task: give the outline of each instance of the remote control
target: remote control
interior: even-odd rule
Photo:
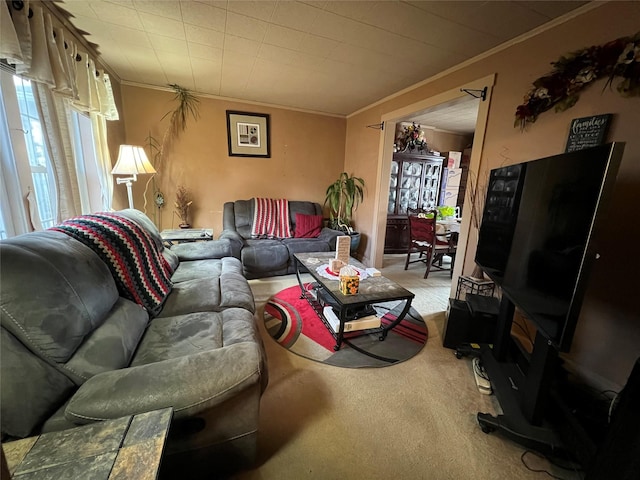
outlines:
[[[474,357],[472,361],[473,369],[476,383],[480,392],[481,393],[489,395],[492,394],[492,390],[490,381],[485,370],[482,365],[479,357]]]

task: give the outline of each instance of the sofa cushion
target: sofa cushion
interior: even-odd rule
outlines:
[[[201,312],[164,318],[157,318],[150,322],[148,330],[130,366],[136,366],[180,357],[243,342],[260,342],[259,336],[252,313],[244,309],[236,308],[230,308],[220,312]]]
[[[174,284],[182,282],[199,278],[220,277],[222,264],[220,262],[213,260],[194,260],[196,261],[181,262],[173,275],[171,279]]]
[[[298,213],[296,215],[295,238],[315,238],[319,236],[323,227],[323,215],[307,215]]]
[[[148,329],[131,364],[132,367],[193,354],[223,346],[223,314],[218,312],[197,312],[188,314],[162,318],[157,318],[150,322]]]
[[[209,241],[190,242],[173,245],[170,250],[164,250],[174,253],[181,262],[187,261],[200,260],[219,259],[232,256],[232,250],[229,240],[207,240]]]
[[[68,235],[91,248],[109,268],[118,288],[120,295],[141,305],[153,316],[157,314],[171,289],[170,269],[147,230],[134,221],[120,215],[104,212],[72,218],[51,228]]]
[[[289,261],[289,252],[281,240],[254,239],[256,240],[247,240],[245,245],[241,252],[241,258],[245,274],[250,278],[251,273],[274,272],[280,270],[285,269]]]
[[[214,312],[233,307],[243,308],[251,313],[255,312],[255,304],[251,290],[243,275],[235,273],[223,273],[218,277],[202,278],[176,283],[163,308],[158,317],[167,317],[199,312]]]
[[[0,299],[0,323],[31,350],[38,355],[52,362],[63,363],[69,360],[90,332],[99,326],[119,298],[117,289],[108,268],[91,249],[62,233],[51,231],[29,233],[0,242],[0,256],[2,260],[0,271],[0,283],[2,287],[2,295]]]
[[[304,201],[289,201],[290,219],[293,228],[295,226],[296,218],[296,214],[299,213],[307,215],[322,215],[322,209],[320,205],[316,202]]]
[[[292,239],[282,240],[292,258],[294,253],[326,252],[330,251],[332,250],[328,242],[317,238],[296,238]]]
[[[129,365],[148,324],[149,317],[146,311],[140,306],[126,299],[120,297],[101,325],[94,330],[86,339],[66,365],[67,370],[70,370],[85,380],[101,372],[123,368]]]
[[[35,429],[59,407],[73,391],[75,387],[71,380],[41,359],[34,355],[17,339],[2,327],[0,334],[2,347],[0,351],[0,416],[2,424],[2,435],[23,438],[33,434]]]
[[[221,259],[201,260],[187,261],[181,262],[172,277],[172,282],[178,283],[199,278],[219,277],[222,273],[235,273],[241,275],[243,274],[242,265],[239,260],[233,257],[226,257]]]
[[[254,205],[253,198],[249,200],[238,200],[234,202],[226,202],[224,206],[223,224],[225,230],[236,231],[244,240],[251,238],[251,234],[254,212]]]

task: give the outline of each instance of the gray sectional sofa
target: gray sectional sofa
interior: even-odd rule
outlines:
[[[310,238],[286,238],[280,239],[252,238],[252,229],[255,210],[255,199],[247,200],[239,200],[224,203],[223,218],[223,230],[219,236],[220,240],[228,241],[231,255],[241,260],[244,274],[248,279],[290,274],[295,272],[295,265],[293,255],[297,253],[326,252],[335,250],[336,238],[344,233],[324,227],[317,236]],[[289,221],[292,233],[297,229],[296,218],[297,214],[312,216],[322,216],[322,207],[318,203],[306,201],[289,201]]]
[[[122,296],[110,268],[90,247],[67,234],[52,230],[26,234],[0,242],[1,423],[3,441],[61,429],[172,406],[174,414],[162,468],[180,472],[182,477],[212,476],[208,466],[218,472],[252,464],[255,456],[260,399],[268,381],[265,351],[254,320],[255,304],[239,260],[225,255],[229,242],[202,242],[180,245],[180,255],[164,248],[158,230],[142,212],[127,209],[116,213],[117,218],[131,221],[148,232],[171,275],[170,291],[155,314]]]

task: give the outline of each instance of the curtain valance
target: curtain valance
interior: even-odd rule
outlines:
[[[55,93],[66,98],[79,110],[103,115],[106,120],[119,120],[108,73],[96,67],[96,61],[72,40],[73,35],[37,2],[26,0],[21,2],[0,2],[0,25],[1,29],[0,58],[15,66],[16,73],[33,81],[46,85]]]

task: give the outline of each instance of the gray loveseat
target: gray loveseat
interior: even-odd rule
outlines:
[[[296,253],[325,252],[335,250],[336,237],[344,235],[342,232],[323,227],[316,238],[286,238],[280,239],[252,238],[252,229],[255,210],[255,199],[230,201],[224,204],[223,217],[223,231],[220,235],[220,240],[229,241],[229,247],[233,256],[241,260],[244,274],[248,279],[290,274],[295,272],[295,262],[293,256]],[[306,201],[289,201],[289,221],[292,233],[297,229],[296,218],[297,214],[316,216],[322,216],[322,207],[318,203]]]
[[[3,441],[171,406],[175,409],[162,467],[194,478],[211,466],[218,472],[225,467],[232,469],[253,463],[255,455],[260,396],[268,384],[265,351],[254,320],[255,302],[239,261],[233,257],[212,258],[225,251],[226,242],[202,242],[180,245],[180,256],[164,248],[158,231],[147,217],[137,210],[123,210],[115,215],[145,228],[173,275],[169,293],[155,316],[134,302],[122,297],[107,264],[88,246],[67,234],[52,230],[29,233],[0,242],[1,421]],[[195,253],[189,259],[189,244]]]

